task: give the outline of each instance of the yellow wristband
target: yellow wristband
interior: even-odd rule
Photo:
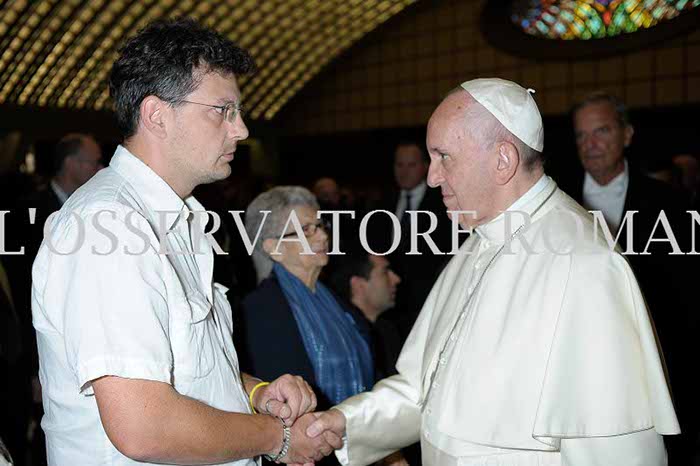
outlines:
[[[260,388],[271,384],[268,382],[260,382],[254,386],[249,395],[249,401],[251,409],[254,414],[257,414],[253,401],[253,398],[256,391]]]

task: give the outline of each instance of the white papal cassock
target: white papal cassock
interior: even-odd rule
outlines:
[[[676,434],[680,431],[670,396],[655,335],[641,292],[624,257],[609,248],[602,234],[594,235],[593,217],[544,176],[501,216],[477,228],[439,277],[403,349],[397,365],[399,374],[378,383],[372,391],[351,398],[337,407],[347,417],[347,442],[337,454],[342,464],[363,465],[378,460],[401,447],[421,439],[424,465],[586,465],[666,465],[666,456],[661,435]]]

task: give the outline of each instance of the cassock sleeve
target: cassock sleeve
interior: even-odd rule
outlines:
[[[372,391],[352,397],[335,408],[343,412],[347,421],[345,446],[335,453],[342,465],[360,466],[373,463],[406,446],[416,442],[420,435],[421,413],[417,403],[418,395],[406,378],[399,374],[378,382]]]
[[[345,415],[347,422],[345,447],[335,453],[342,465],[360,466],[373,463],[404,447],[416,442],[420,439],[421,413],[419,402],[421,395],[421,380],[423,357],[433,312],[436,306],[436,296],[440,287],[436,285],[431,292],[402,350],[397,363],[398,374],[378,382],[371,391],[354,396],[335,407]]]

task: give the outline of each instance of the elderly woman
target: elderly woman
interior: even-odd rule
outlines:
[[[372,387],[374,380],[373,362],[369,341],[369,326],[356,311],[344,306],[318,279],[323,268],[328,262],[328,233],[323,223],[317,219],[318,204],[312,193],[303,187],[283,186],[274,188],[256,197],[246,211],[246,229],[251,240],[259,234],[253,254],[259,278],[264,278],[257,289],[243,299],[241,318],[241,354],[242,367],[269,381],[285,373],[300,375],[315,388],[320,409],[327,408],[349,397]],[[292,211],[296,214],[302,231],[295,230],[293,222],[288,221]],[[304,254],[302,239],[307,242],[313,254]],[[303,232],[304,239],[297,236]],[[264,211],[271,211],[266,217]]]

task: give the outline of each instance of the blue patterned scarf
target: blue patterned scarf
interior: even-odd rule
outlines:
[[[351,396],[369,389],[373,383],[373,364],[368,341],[363,337],[351,315],[344,311],[329,290],[318,281],[315,294],[300,280],[281,265],[274,263],[274,272],[289,303],[300,331],[305,348],[311,362],[318,386],[325,396],[334,404],[338,403]]]

